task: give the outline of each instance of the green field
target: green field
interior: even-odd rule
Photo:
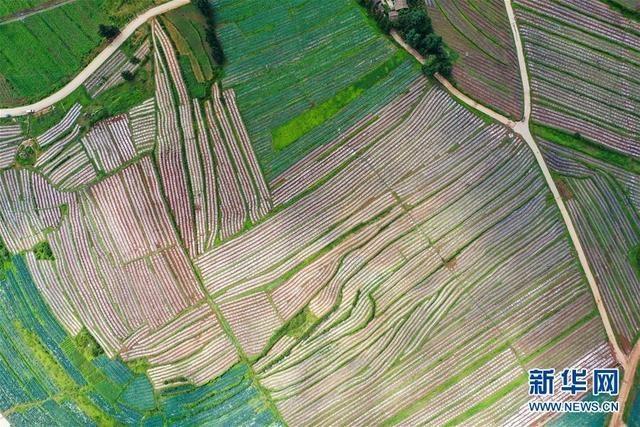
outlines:
[[[19,12],[27,10],[32,8],[37,7],[43,4],[52,1],[50,0],[9,0],[0,2],[0,21],[5,17],[13,15]]]
[[[294,164],[315,147],[330,141],[365,115],[377,110],[407,88],[420,72],[412,60],[405,56],[398,57],[396,46],[383,36],[356,2],[333,0],[318,2],[307,0],[283,1],[249,1],[215,0],[216,26],[227,60],[224,70],[223,87],[233,87],[236,91],[239,105],[263,170],[269,181]],[[384,64],[394,65],[384,69]],[[374,72],[382,66],[382,72]]]
[[[201,83],[210,80],[214,78],[214,62],[211,56],[211,51],[205,38],[205,31],[207,24],[205,18],[199,10],[191,3],[185,6],[172,11],[164,15],[164,19],[165,25],[180,56],[186,56],[190,63],[197,81]]]
[[[165,0],[139,0],[123,2],[123,0],[77,0],[65,5],[38,13],[21,20],[0,25],[0,106],[13,106],[35,101],[62,87],[78,73],[96,54],[105,42],[98,34],[99,24],[114,24],[122,26],[142,10]]]

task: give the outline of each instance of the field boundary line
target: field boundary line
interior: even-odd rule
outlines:
[[[20,11],[4,17],[0,19],[0,26],[15,22],[20,21],[43,12],[50,11],[74,2],[78,0],[62,0],[62,1],[47,5],[43,7],[36,7]]]

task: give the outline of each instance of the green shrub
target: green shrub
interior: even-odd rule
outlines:
[[[101,355],[104,354],[104,350],[100,346],[95,339],[87,329],[83,328],[74,339],[79,350],[81,350],[87,359],[92,359]]]
[[[16,155],[16,163],[21,166],[32,166],[35,164],[38,152],[35,143],[25,142],[19,146]]]
[[[33,251],[37,260],[48,260],[52,261],[55,260],[51,247],[47,241],[42,241],[34,246]]]

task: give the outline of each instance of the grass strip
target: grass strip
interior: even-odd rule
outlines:
[[[297,116],[288,122],[276,128],[272,132],[272,139],[275,150],[282,150],[301,137],[334,116],[342,109],[362,95],[366,90],[370,88],[405,61],[406,57],[405,53],[401,51],[397,51],[393,56],[349,86],[341,90],[329,99]]]
[[[531,125],[534,135],[546,140],[575,150],[588,155],[594,158],[620,167],[632,173],[640,174],[640,161],[622,153],[601,145],[584,137],[578,133],[573,134],[559,129],[536,123]]]

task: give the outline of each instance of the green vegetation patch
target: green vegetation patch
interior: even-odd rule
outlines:
[[[189,95],[194,98],[203,99],[209,97],[211,90],[212,81],[208,82],[200,82],[194,72],[191,61],[188,56],[178,55],[178,60]]]
[[[126,362],[126,364],[130,370],[134,373],[139,374],[145,374],[150,368],[150,364],[146,358],[142,358]]]
[[[324,123],[325,121],[334,116],[347,105],[355,100],[380,80],[385,77],[405,60],[406,54],[399,50],[397,53],[352,84],[336,93],[333,97],[301,114],[290,121],[272,130],[273,145],[276,150],[281,150],[297,140],[308,132]]]
[[[635,173],[640,173],[640,161],[637,160],[627,155],[598,144],[584,137],[578,133],[571,133],[558,129],[536,123],[531,126],[534,135],[546,140],[566,147],[571,148],[595,158],[620,167],[628,171]]]
[[[32,166],[35,164],[39,151],[37,144],[34,140],[29,140],[24,142],[18,147],[15,162],[20,166]]]
[[[87,329],[83,328],[75,337],[75,343],[77,347],[88,360],[90,360],[104,354],[104,351],[95,339]]]
[[[629,256],[630,262],[635,271],[639,278],[640,276],[640,245],[636,246],[637,247],[632,248],[629,254]]]
[[[620,13],[624,16],[630,19],[640,22],[640,3],[637,2],[637,0],[599,0],[606,4],[612,9]]]
[[[132,408],[141,411],[148,411],[152,409],[156,406],[153,389],[151,384],[145,375],[140,375],[133,379],[124,391],[120,399],[123,403]]]
[[[164,23],[180,55],[184,55],[188,57],[194,73],[200,83],[212,80],[216,77],[215,62],[212,55],[212,51],[207,41],[207,35],[206,33],[209,22],[201,10],[200,10],[192,3],[169,12],[165,16]]]
[[[311,311],[308,307],[306,307],[297,314],[283,326],[285,335],[295,338],[301,338],[305,333],[318,319]]]
[[[46,260],[51,261],[55,260],[52,249],[50,245],[47,241],[43,241],[38,243],[34,246],[32,250],[37,260]]]

